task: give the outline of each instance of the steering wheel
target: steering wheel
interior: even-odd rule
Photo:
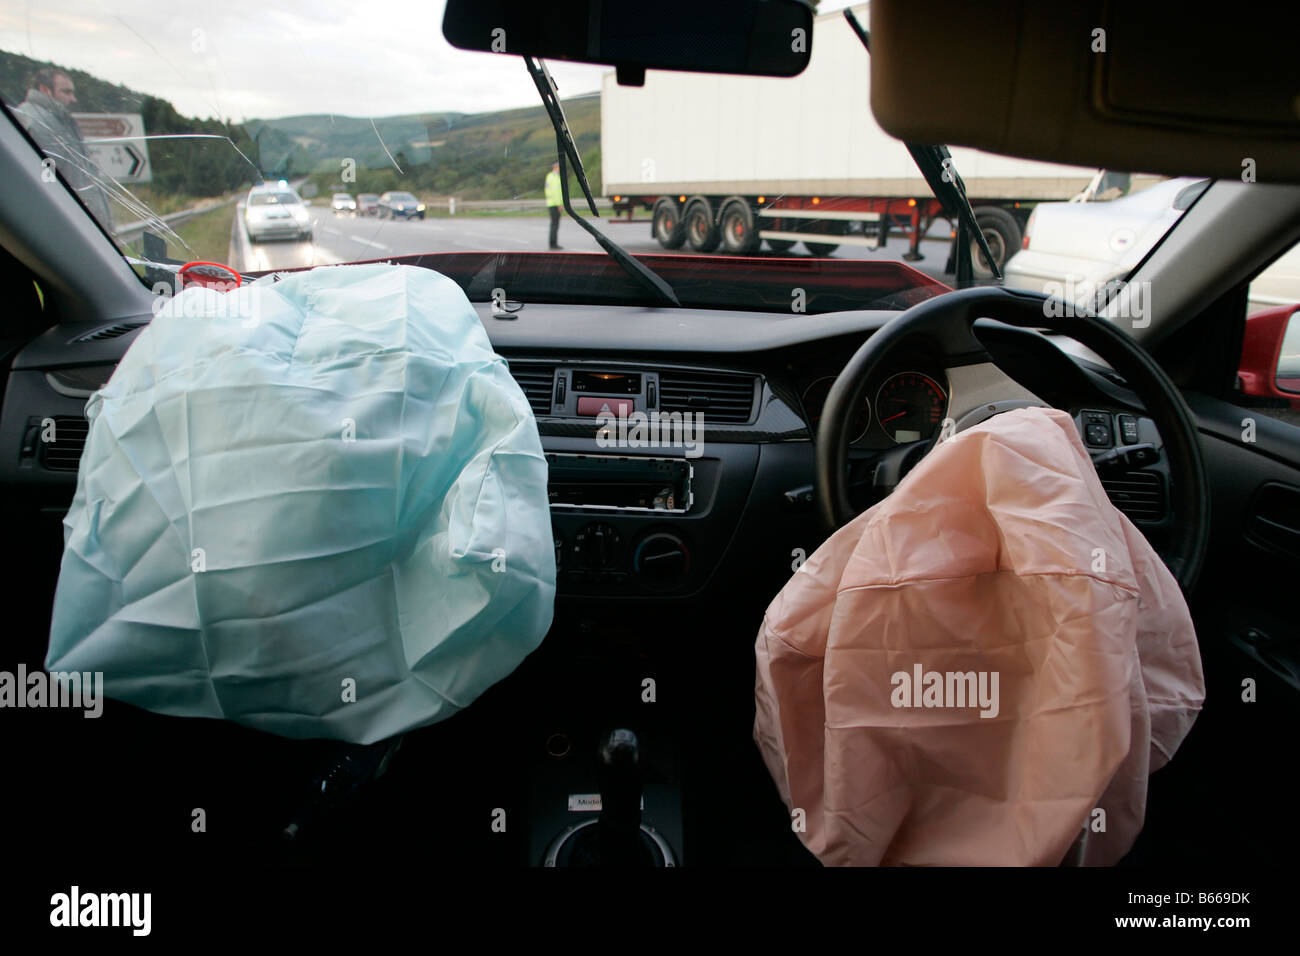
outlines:
[[[854,519],[857,513],[850,500],[847,461],[853,419],[869,381],[893,349],[905,340],[920,338],[928,343],[938,364],[947,369],[992,362],[991,356],[973,333],[976,318],[990,318],[1023,328],[1045,328],[1071,337],[1100,355],[1140,397],[1162,437],[1171,472],[1172,533],[1168,551],[1161,556],[1189,598],[1204,562],[1209,532],[1209,506],[1206,477],[1196,428],[1185,401],[1165,372],[1128,334],[1115,325],[1079,308],[1047,310],[1050,297],[1039,293],[995,287],[977,287],[936,296],[906,310],[869,337],[848,362],[830,390],[822,410],[816,449],[816,492],[823,521],[834,531]],[[1030,404],[1022,401],[1005,403],[1010,407]],[[1074,314],[1052,315],[1053,310]]]

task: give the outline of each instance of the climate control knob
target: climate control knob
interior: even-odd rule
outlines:
[[[665,588],[678,584],[690,571],[690,553],[684,541],[678,535],[668,532],[656,532],[645,537],[636,547],[633,557],[633,568],[640,581],[650,587]]]

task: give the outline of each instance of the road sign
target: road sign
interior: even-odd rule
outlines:
[[[143,121],[141,114],[111,113],[72,113],[72,117],[76,121],[85,141],[89,157],[106,173],[119,182],[151,182],[151,169]]]

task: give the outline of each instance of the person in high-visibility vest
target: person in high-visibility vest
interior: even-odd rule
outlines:
[[[563,202],[558,160],[553,166],[545,181],[545,198],[550,215],[549,249],[554,250],[563,249],[558,244],[558,229],[560,221],[560,208]]]

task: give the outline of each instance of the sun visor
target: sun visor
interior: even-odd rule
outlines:
[[[160,713],[228,720],[288,737],[371,742],[449,717],[510,672],[542,640],[552,620],[556,575],[546,483],[547,471],[534,414],[458,285],[432,270],[377,264],[323,268],[265,278],[227,293],[191,287],[169,301],[133,343],[109,382],[88,401],[89,433],[65,530],[65,548],[54,606],[47,666],[50,670],[103,672],[105,695]]]
[[[1050,0],[994,0],[980,4],[875,0],[870,4],[871,106],[884,130],[907,142],[959,145],[1030,159],[1173,176],[1204,176],[1263,183],[1300,183],[1300,59],[1294,53],[1300,10],[1281,5],[1260,16],[1224,16],[1203,8],[1149,4],[1088,2],[1064,4]]]

